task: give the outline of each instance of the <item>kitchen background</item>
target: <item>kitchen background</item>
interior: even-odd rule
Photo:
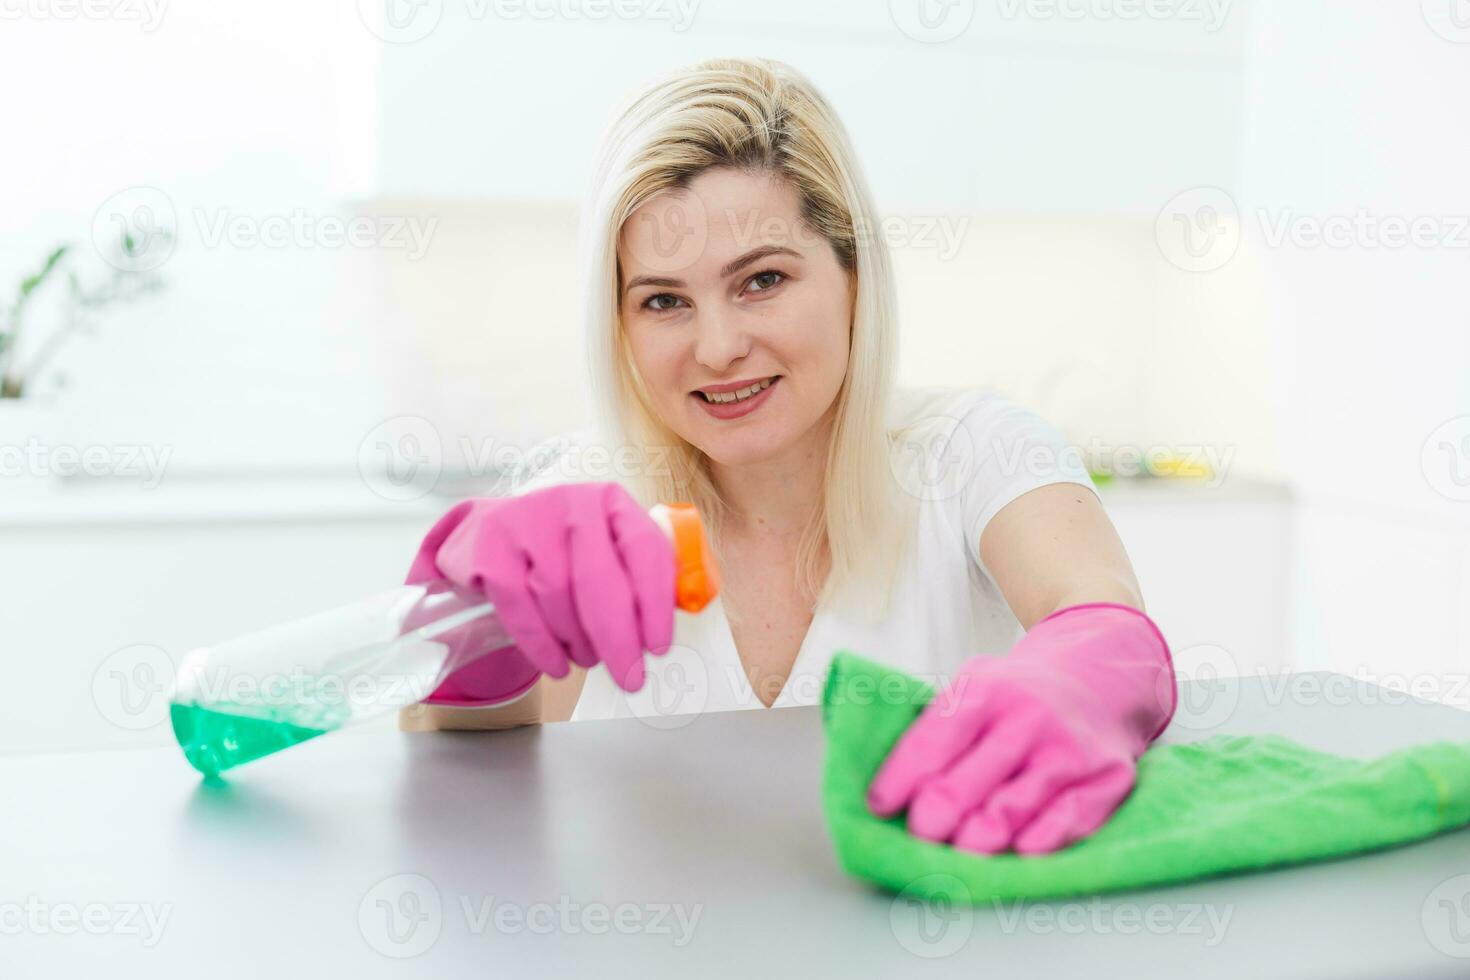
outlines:
[[[1088,458],[1185,677],[1332,669],[1470,709],[1470,84],[1470,6],[1460,0],[1384,3],[1373,0],[898,0],[860,3],[709,0],[444,0],[223,4],[209,0],[1,0],[0,329],[12,340],[0,413],[0,753],[167,742],[166,679],[183,652],[397,584],[424,529],[456,496],[483,488],[499,462],[586,417],[575,276],[577,207],[601,129],[624,93],[672,66],[729,54],[781,58],[809,75],[841,112],[869,177],[899,274],[904,384],[991,385],[1055,422]],[[1173,458],[1131,478],[1146,449]]]

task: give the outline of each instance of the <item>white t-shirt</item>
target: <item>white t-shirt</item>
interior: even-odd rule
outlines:
[[[848,650],[939,684],[954,673],[962,662],[977,653],[1003,654],[1024,632],[979,557],[979,540],[988,522],[1006,504],[1030,490],[1053,483],[1076,483],[1096,492],[1078,453],[1044,420],[990,390],[901,394],[891,431],[893,476],[910,498],[914,535],[896,575],[886,617],[879,623],[862,623],[824,606],[818,608],[774,707],[819,704],[827,669],[836,650]],[[677,727],[703,712],[764,707],[750,685],[737,653],[722,603],[717,599],[697,615],[676,611],[674,645],[666,655],[645,657],[648,679],[640,692],[623,693],[605,669],[589,670],[572,720],[638,716],[662,727]]]

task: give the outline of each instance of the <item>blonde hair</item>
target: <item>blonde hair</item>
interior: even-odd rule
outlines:
[[[727,508],[712,480],[704,454],[663,425],[652,408],[628,348],[620,321],[618,243],[623,224],[639,207],[661,192],[684,187],[703,170],[723,166],[776,176],[798,192],[804,221],[829,242],[854,285],[850,350],[845,379],[837,395],[822,498],[802,534],[798,555],[798,583],[819,602],[845,595],[860,614],[880,615],[885,609],[904,534],[889,464],[887,428],[896,352],[896,327],[890,258],[876,227],[872,204],[848,138],[834,110],[805,78],[784,63],[762,59],[716,59],[681,69],[657,81],[625,103],[606,132],[582,217],[583,294],[594,403],[605,438],[613,444],[661,449],[644,457],[652,462],[663,456],[668,466],[649,465],[622,482],[643,504],[686,499],[701,509],[717,554]]]

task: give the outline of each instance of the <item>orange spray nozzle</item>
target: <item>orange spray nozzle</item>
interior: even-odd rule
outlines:
[[[690,503],[671,503],[657,507],[667,518],[675,556],[676,582],[676,602],[679,608],[689,612],[700,612],[718,593],[720,585],[718,570],[698,511]]]

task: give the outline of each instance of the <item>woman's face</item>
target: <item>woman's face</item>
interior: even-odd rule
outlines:
[[[621,316],[632,356],[663,424],[718,463],[729,466],[772,460],[797,447],[824,422],[845,377],[850,338],[851,308],[849,278],[829,243],[801,221],[799,196],[791,187],[772,178],[721,167],[703,171],[686,188],[657,195],[630,216],[620,233]]]

